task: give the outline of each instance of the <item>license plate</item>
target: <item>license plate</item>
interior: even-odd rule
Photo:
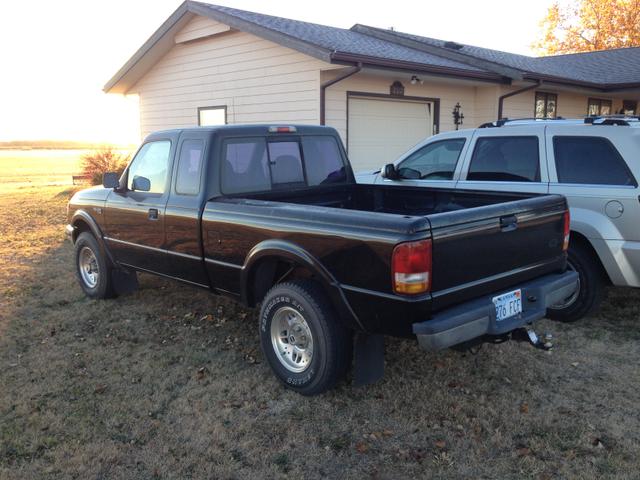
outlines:
[[[517,315],[522,312],[522,299],[521,290],[520,289],[497,296],[492,299],[496,309],[496,316],[497,322],[511,317]]]

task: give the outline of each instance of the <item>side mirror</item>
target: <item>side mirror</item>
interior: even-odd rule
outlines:
[[[141,176],[134,176],[132,184],[132,189],[135,191],[141,191],[146,192],[150,191],[151,186],[150,181],[148,178]]]
[[[109,173],[104,173],[102,179],[102,184],[104,188],[109,188],[114,189],[119,187],[119,176],[117,173],[113,172],[107,172]]]
[[[392,180],[395,180],[399,178],[399,175],[396,169],[394,164],[386,164],[383,168],[381,172],[382,177],[385,178]]]

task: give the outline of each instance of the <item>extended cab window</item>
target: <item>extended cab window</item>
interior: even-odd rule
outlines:
[[[176,193],[184,195],[197,195],[200,190],[200,182],[202,166],[202,156],[205,143],[201,140],[185,140],[182,144],[180,151],[176,182]]]
[[[346,182],[347,178],[344,160],[336,140],[330,136],[312,135],[293,140],[266,141],[263,137],[230,139],[223,142],[221,173],[222,185],[222,193],[229,194],[264,191],[272,189]]]
[[[130,165],[128,173],[128,189],[131,190],[145,191],[151,193],[164,193],[166,183],[171,141],[157,141],[149,142],[143,145]]]
[[[486,181],[506,181],[529,182],[540,182],[538,138],[534,136],[507,136],[505,137],[489,137],[479,138],[476,142],[468,173],[467,180]]]
[[[600,137],[576,136],[554,136],[553,141],[556,169],[559,183],[615,185],[630,185],[637,186],[637,183],[621,155],[608,139]]]
[[[439,141],[431,143],[416,151],[403,161],[398,167],[399,174],[404,178],[447,180],[451,180],[453,176],[460,154],[465,143],[465,138]]]

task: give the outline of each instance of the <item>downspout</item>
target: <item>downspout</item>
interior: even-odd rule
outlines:
[[[539,79],[535,84],[525,87],[503,95],[499,97],[498,107],[498,111],[497,120],[502,120],[503,107],[504,99],[514,96],[539,87],[543,83]]]
[[[320,125],[325,125],[325,116],[326,88],[339,82],[361,71],[362,67],[362,63],[358,62],[355,66],[351,67],[339,75],[335,78],[325,82],[320,85]]]

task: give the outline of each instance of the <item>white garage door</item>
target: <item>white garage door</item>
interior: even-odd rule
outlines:
[[[355,171],[381,168],[384,164],[392,162],[401,154],[419,142],[433,133],[432,103],[409,101],[401,101],[394,99],[378,99],[350,97],[348,105],[348,154]]]

